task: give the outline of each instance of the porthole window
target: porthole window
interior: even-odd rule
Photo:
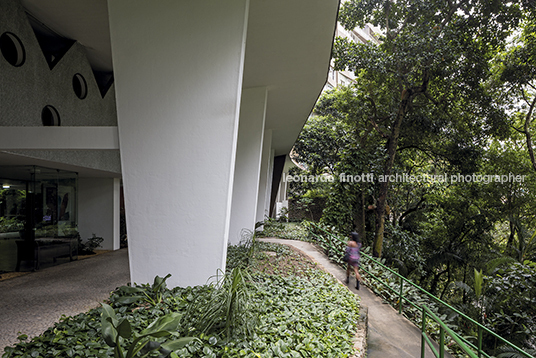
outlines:
[[[73,89],[76,95],[79,99],[83,99],[86,98],[87,94],[87,83],[85,79],[81,74],[78,73],[73,76],[72,83]]]
[[[22,66],[25,61],[25,52],[23,44],[17,36],[9,32],[4,32],[0,37],[0,49],[3,56],[7,62],[16,67]]]
[[[57,111],[53,106],[48,105],[43,108],[41,115],[42,122],[43,126],[60,126],[60,117]]]

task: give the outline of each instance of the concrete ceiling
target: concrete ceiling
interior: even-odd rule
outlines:
[[[269,88],[266,127],[273,130],[273,147],[276,151],[276,155],[287,154],[290,150],[313,107],[327,78],[333,36],[335,29],[339,0],[251,0],[248,28],[243,86],[247,88],[254,87],[265,87]],[[20,0],[30,15],[56,34],[77,41],[87,49],[88,58],[95,71],[113,71],[107,5],[107,0]]]

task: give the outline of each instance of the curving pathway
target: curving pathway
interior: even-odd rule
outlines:
[[[401,315],[388,304],[384,304],[381,299],[373,293],[366,287],[362,286],[359,291],[354,288],[355,284],[354,278],[352,277],[349,285],[349,289],[360,297],[362,305],[368,309],[368,343],[367,358],[411,358],[420,357],[421,353],[421,331],[411,322]],[[339,266],[330,261],[325,254],[321,252],[311,243],[293,240],[288,240],[273,238],[265,238],[258,240],[292,246],[298,249],[320,265],[342,283],[346,277],[346,272]],[[429,348],[427,348],[426,357],[435,357]],[[451,354],[445,353],[445,357],[451,358]]]

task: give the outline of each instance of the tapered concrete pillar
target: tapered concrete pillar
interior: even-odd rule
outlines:
[[[120,248],[120,219],[119,215],[120,205],[120,178],[79,178],[78,183],[78,229],[82,240],[85,241],[93,236],[102,237],[104,240],[101,245],[103,250],[116,250]]]
[[[267,96],[267,88],[244,89],[242,96],[236,160],[230,230],[229,237],[229,243],[236,244],[240,242],[242,230],[253,232],[256,220],[262,152]]]
[[[265,206],[264,217],[270,217],[271,207],[271,202],[273,182],[274,174],[273,176],[274,171],[274,167],[275,151],[273,148],[270,152],[270,153],[267,176],[268,174],[267,182],[265,190],[266,190],[265,197]]]
[[[230,217],[247,24],[248,0],[205,0],[201,1],[153,0],[114,0],[108,2],[118,116],[118,124],[124,188],[131,275],[132,282],[142,283],[151,282],[156,275],[173,274],[168,283],[172,286],[183,286],[203,284],[225,266]]]
[[[272,148],[272,130],[265,130],[263,142],[261,166],[258,197],[256,221],[260,222],[264,221],[269,212],[269,200],[271,191],[271,187],[273,164],[273,159],[275,151]]]

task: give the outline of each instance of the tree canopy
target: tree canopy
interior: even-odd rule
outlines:
[[[536,253],[536,164],[533,139],[536,102],[536,2],[532,0],[501,1],[497,0],[351,0],[342,4],[339,20],[347,29],[372,25],[380,43],[357,43],[345,38],[336,38],[333,50],[334,69],[354,71],[356,78],[354,84],[325,92],[295,146],[295,154],[312,174],[331,174],[336,180],[320,189],[327,201],[321,222],[342,234],[358,230],[366,246],[372,246],[374,255],[383,258],[436,295],[469,311],[500,334],[521,345],[534,348],[536,344],[536,299],[533,295]],[[482,292],[477,295],[466,287],[474,286],[474,270],[485,275]],[[518,280],[516,284],[501,281],[500,277]],[[374,181],[365,180],[364,174],[373,174]]]
[[[471,159],[487,135],[503,133],[506,122],[504,110],[493,100],[492,95],[485,85],[491,73],[491,63],[496,53],[505,49],[508,37],[518,28],[530,6],[521,0],[508,2],[483,0],[433,1],[419,1],[354,0],[343,3],[339,20],[349,29],[369,23],[378,28],[381,35],[379,45],[371,43],[356,43],[344,38],[338,38],[335,43],[333,54],[336,69],[354,71],[365,102],[361,106],[362,115],[369,120],[385,141],[386,157],[382,174],[388,177],[392,172],[396,156],[401,147],[411,146],[423,150],[435,150],[459,165],[471,164]],[[374,243],[374,254],[381,257],[389,185],[388,181],[380,185],[376,202],[376,235]]]

